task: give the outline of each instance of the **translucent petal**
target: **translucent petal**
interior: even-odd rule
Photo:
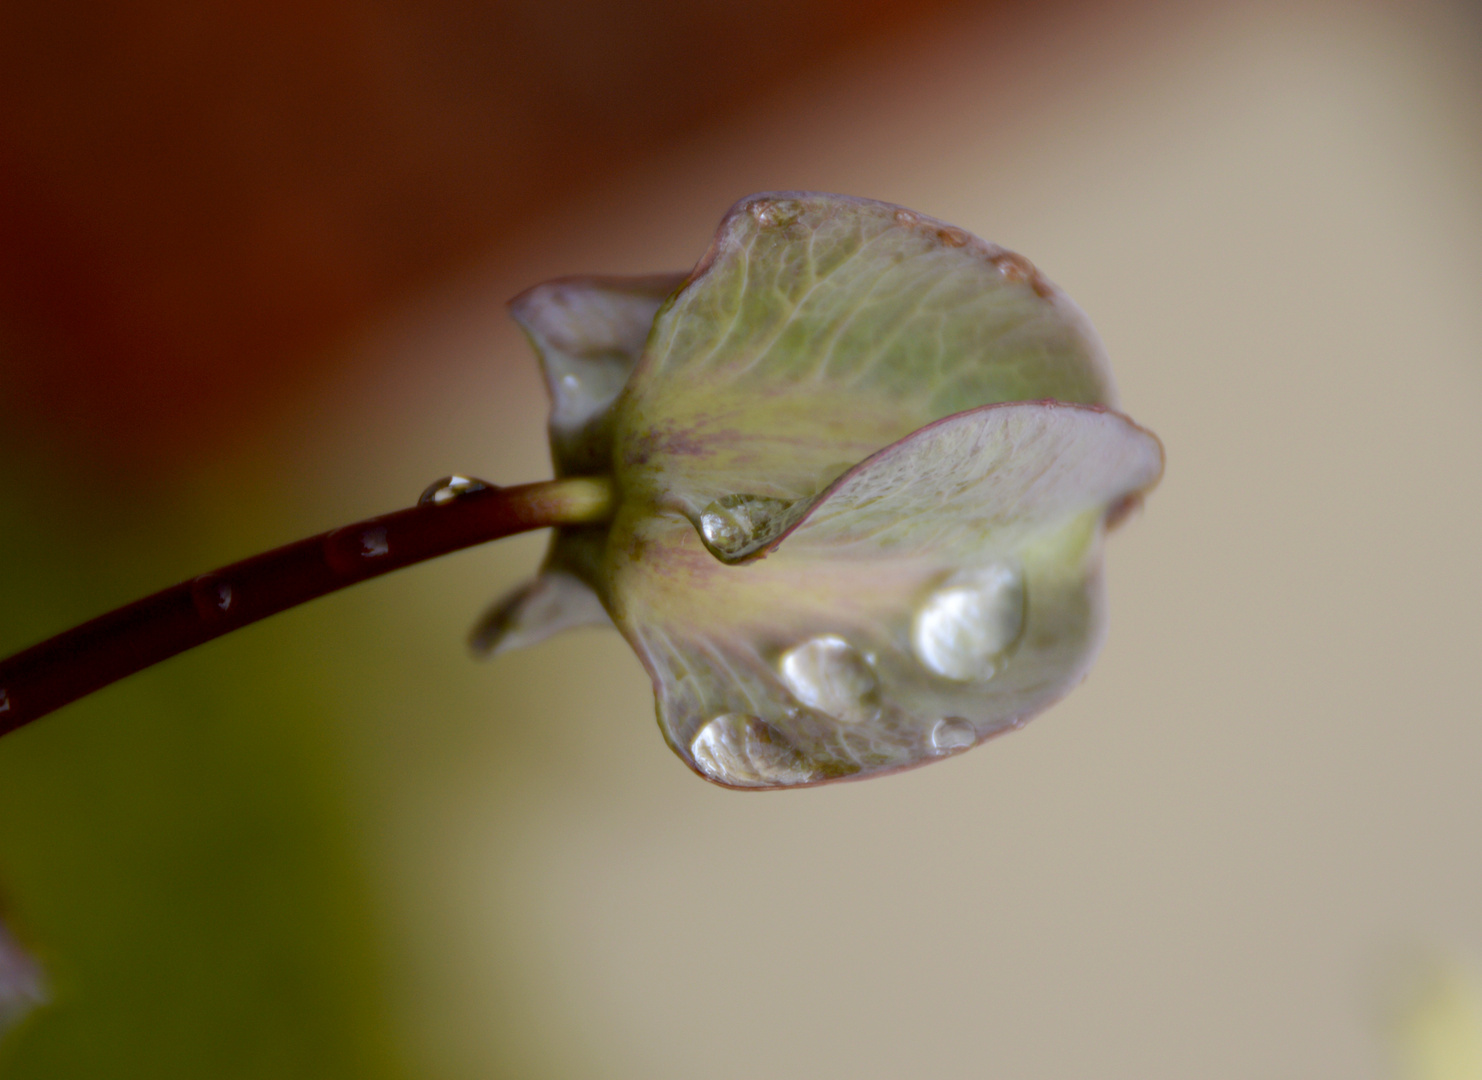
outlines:
[[[725,497],[744,496],[790,503],[815,496],[847,467],[941,417],[994,402],[1051,399],[1073,403],[1115,405],[1114,390],[1102,349],[1084,314],[1025,259],[944,223],[888,204],[827,194],[782,193],[750,197],[726,215],[709,253],[655,321],[651,339],[616,409],[615,453],[620,478],[629,496],[682,512],[698,525],[707,506]]]
[[[470,637],[470,646],[478,655],[494,655],[507,650],[533,645],[564,630],[586,625],[612,625],[596,593],[586,583],[566,571],[545,570],[535,578],[508,594],[489,609],[476,626]]]
[[[609,541],[607,569],[616,621],[653,676],[663,733],[678,754],[709,779],[739,787],[786,786],[892,771],[950,754],[1023,722],[1074,686],[1090,667],[1102,635],[1101,540],[1107,509],[1158,482],[1163,457],[1157,440],[1121,415],[1103,409],[1048,403],[1010,403],[971,410],[927,426],[851,469],[806,511],[765,557],[735,566],[718,560],[684,518],[623,506]],[[718,717],[741,736],[701,738]],[[739,756],[736,747],[763,748],[766,756]]]
[[[510,302],[510,312],[529,337],[541,361],[552,403],[550,431],[557,476],[589,474],[608,471],[611,443],[609,408],[625,385],[645,343],[656,314],[665,298],[685,279],[683,273],[629,278],[571,277],[536,285]]]

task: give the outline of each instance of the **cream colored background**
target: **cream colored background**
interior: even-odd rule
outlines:
[[[381,890],[402,1039],[437,1077],[1359,1077],[1388,1075],[1380,1024],[1396,954],[1420,945],[1468,958],[1482,954],[1482,694],[1477,655],[1482,644],[1482,297],[1482,23],[1446,6],[1300,3],[1099,11],[1043,27],[968,20],[820,73],[664,162],[615,167],[591,203],[530,227],[497,262],[360,344],[356,389],[328,385],[308,415],[284,418],[293,496],[327,524],[364,515],[455,469],[509,484],[546,476],[541,386],[501,302],[531,282],[570,271],[635,272],[689,266],[732,200],[764,188],[812,188],[879,197],[925,211],[1028,254],[1090,313],[1110,348],[1127,412],[1162,436],[1170,458],[1164,485],[1110,545],[1111,638],[1088,683],[1026,730],[962,758],[886,780],[783,794],[735,795],[697,781],[661,743],[644,674],[617,635],[586,631],[478,668],[461,653],[461,636],[484,602],[533,569],[544,541],[530,537],[407,573],[336,600],[367,626],[364,640],[324,644],[377,660],[327,708],[342,710],[348,783],[365,812],[364,851]]]

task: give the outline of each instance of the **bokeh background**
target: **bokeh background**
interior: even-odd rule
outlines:
[[[6,654],[136,596],[261,549],[409,503],[429,480],[455,470],[510,484],[548,476],[542,388],[502,301],[545,277],[687,268],[731,202],[757,189],[808,188],[886,198],[1026,253],[1090,312],[1111,351],[1127,410],[1166,441],[1165,483],[1110,547],[1111,638],[1088,683],[1020,734],[924,770],[863,784],[746,797],[699,782],[661,743],[645,675],[616,634],[586,630],[480,666],[462,644],[481,607],[535,567],[540,535],[447,558],[284,614],[116,686],[0,742],[0,918],[45,968],[49,1002],[0,1039],[0,1076],[11,1077],[1206,1077],[1396,1077],[1412,1066],[1390,1038],[1417,955],[1467,967],[1482,956],[1482,422],[1482,10],[1446,0],[1142,3],[831,0],[560,2],[39,4],[4,0],[0,13],[0,651]]]

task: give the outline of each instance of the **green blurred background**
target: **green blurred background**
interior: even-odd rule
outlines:
[[[1084,306],[1107,339],[1128,411],[1168,445],[1166,482],[1110,547],[1111,638],[1088,683],[1024,732],[949,763],[867,784],[746,797],[700,783],[661,743],[646,677],[617,635],[588,630],[482,665],[466,657],[463,636],[485,603],[534,569],[543,539],[527,536],[423,566],[275,618],[142,674],[0,742],[0,909],[47,971],[50,1002],[0,1039],[0,1075],[8,1077],[518,1077],[1399,1075],[1382,1037],[1403,957],[1430,948],[1468,964],[1482,955],[1482,691],[1475,673],[1482,628],[1482,423],[1482,14],[1450,3],[909,3],[677,4],[182,5],[0,6],[0,653],[204,569],[413,500],[426,481],[455,470],[510,484],[548,476],[541,383],[502,302],[531,283],[564,273],[668,271],[693,264],[731,201],[769,187],[829,189],[905,203],[1026,253]]]

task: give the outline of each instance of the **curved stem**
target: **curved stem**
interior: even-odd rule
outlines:
[[[65,632],[0,662],[0,736],[16,729],[68,703],[174,655],[273,614],[390,571],[488,541],[546,526],[597,523],[612,517],[616,493],[608,478],[570,478],[501,489],[489,486],[350,525],[261,554],[173,586]]]

